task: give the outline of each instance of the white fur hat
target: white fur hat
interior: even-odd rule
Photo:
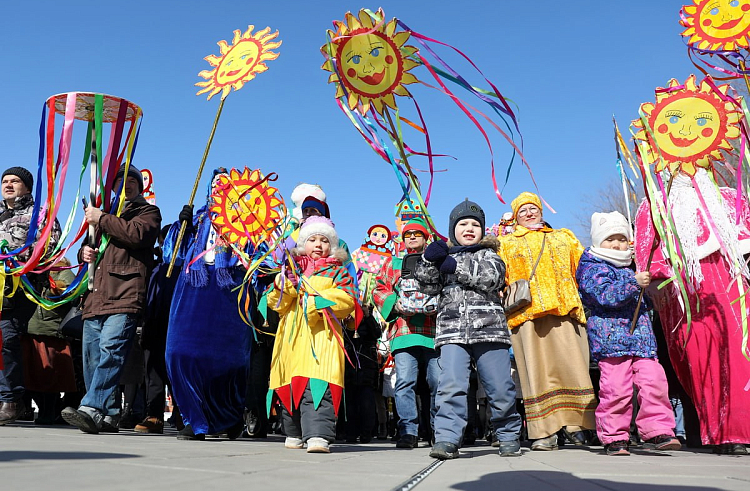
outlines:
[[[327,218],[319,216],[311,216],[305,221],[300,229],[299,235],[297,241],[297,245],[302,248],[309,238],[315,235],[322,235],[328,238],[330,244],[332,249],[338,247],[339,241],[338,235],[331,220]]]
[[[608,213],[593,213],[591,220],[591,238],[593,247],[600,247],[602,242],[606,239],[617,234],[623,234],[629,241],[632,237],[631,230],[627,220],[621,213],[615,211]]]
[[[302,211],[301,206],[303,202],[307,197],[312,196],[323,202],[326,202],[326,194],[319,185],[303,183],[295,187],[291,194],[291,199],[295,206],[292,212],[293,217],[298,220],[302,220]]]

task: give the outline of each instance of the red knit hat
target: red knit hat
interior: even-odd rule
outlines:
[[[413,218],[415,219],[410,220],[403,226],[402,231],[402,235],[409,231],[418,231],[423,233],[426,238],[429,238],[431,234],[428,231],[423,221],[417,218]]]

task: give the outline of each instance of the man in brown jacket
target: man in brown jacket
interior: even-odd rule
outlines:
[[[86,221],[97,228],[97,236],[108,236],[108,243],[96,249],[83,245],[78,258],[88,263],[91,271],[95,272],[93,289],[86,297],[82,316],[84,320],[83,343],[84,378],[87,390],[78,409],[70,407],[63,410],[62,417],[69,423],[88,433],[117,432],[120,413],[116,397],[120,376],[139,321],[144,309],[146,288],[149,267],[153,261],[153,248],[161,227],[161,216],[158,208],[147,203],[142,196],[143,182],[140,171],[131,165],[124,183],[124,165],[118,172],[113,189],[117,190],[124,184],[126,201],[120,217],[105,212],[91,205],[86,208]],[[100,249],[104,251],[97,261]]]

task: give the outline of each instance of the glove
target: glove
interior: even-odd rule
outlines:
[[[193,212],[193,205],[184,205],[179,215],[179,222],[187,222],[188,227],[192,227],[193,221],[192,222]]]
[[[287,267],[285,270],[285,275],[287,280],[291,282],[292,286],[296,289],[298,285],[298,278],[292,268]]]
[[[424,259],[432,263],[441,263],[448,255],[449,248],[447,244],[441,240],[438,240],[428,245],[423,254]]]
[[[454,274],[456,270],[457,264],[457,260],[449,255],[444,259],[443,263],[439,266],[439,271],[444,274]]]

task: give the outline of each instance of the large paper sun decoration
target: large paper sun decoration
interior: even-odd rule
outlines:
[[[262,176],[259,170],[252,171],[246,167],[241,175],[237,169],[232,169],[228,175],[221,175],[212,195],[213,203],[210,208],[213,217],[212,222],[218,233],[241,249],[245,247],[250,240],[255,246],[266,240],[277,226],[281,219],[281,215],[278,209],[281,202],[276,195],[277,189],[269,186],[267,177]]]
[[[748,48],[750,33],[750,0],[693,0],[693,5],[687,5],[683,7],[681,24],[686,28],[682,35],[690,46],[702,50],[734,51],[739,48]]]
[[[641,105],[641,111],[645,116],[651,131],[650,136],[641,119],[634,120],[632,124],[638,131],[635,135],[636,140],[648,142],[648,150],[641,153],[645,163],[656,164],[655,170],[659,172],[667,168],[671,173],[680,170],[692,176],[696,171],[696,167],[710,168],[713,163],[724,160],[720,150],[731,151],[732,147],[728,140],[738,138],[740,134],[739,120],[741,115],[732,102],[723,100],[713,89],[706,78],[697,86],[695,76],[691,75],[683,86],[675,79],[670,80],[667,88],[657,88],[656,93],[656,103],[645,103]],[[717,86],[722,95],[726,95],[729,85]]]
[[[195,83],[195,86],[203,87],[196,95],[209,92],[208,99],[222,91],[222,99],[226,97],[233,87],[236,91],[242,88],[246,82],[253,79],[255,75],[268,69],[264,62],[276,59],[280,53],[269,51],[280,46],[282,41],[270,42],[278,36],[278,31],[271,33],[269,26],[252,36],[253,25],[250,25],[243,35],[240,30],[234,30],[234,37],[230,46],[223,39],[217,43],[220,48],[220,56],[210,55],[204,58],[215,69],[202,71],[198,74],[207,81]]]
[[[382,115],[384,104],[396,110],[395,95],[404,96],[410,95],[405,85],[417,82],[417,77],[407,72],[419,64],[409,57],[417,52],[417,47],[405,45],[411,34],[406,31],[397,32],[397,18],[385,24],[383,9],[378,9],[376,16],[380,21],[375,23],[372,17],[364,10],[360,10],[357,17],[348,11],[344,21],[334,21],[335,31],[328,30],[329,43],[320,48],[327,60],[321,68],[332,73],[327,82],[336,84],[336,98],[347,96],[347,106],[353,110],[359,106],[362,114],[366,113],[371,105]]]

